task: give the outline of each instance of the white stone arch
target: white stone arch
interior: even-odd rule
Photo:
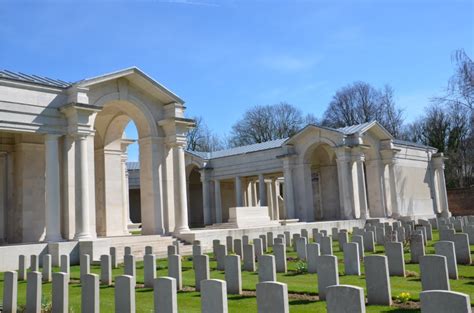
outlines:
[[[163,136],[164,132],[158,125],[156,112],[160,109],[151,107],[134,95],[127,88],[126,97],[123,91],[109,93],[99,97],[93,105],[103,109],[95,116],[94,125],[96,132],[95,146],[96,178],[96,224],[98,235],[108,236],[128,234],[126,213],[128,197],[122,195],[128,191],[123,178],[124,164],[123,154],[122,135],[127,124],[131,119],[135,124],[139,135],[140,163],[140,195],[142,226],[142,234],[164,234],[163,215],[163,199],[162,176],[163,157],[165,149]]]
[[[336,161],[335,143],[327,138],[321,137],[307,145],[301,156],[304,172],[306,196],[306,200],[309,205],[307,213],[308,218],[312,220],[333,220],[339,218],[340,207],[339,198],[338,173]]]

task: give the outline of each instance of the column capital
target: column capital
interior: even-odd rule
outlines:
[[[432,159],[433,165],[435,169],[444,170],[445,168],[445,160],[449,159],[443,155],[445,154],[441,153],[437,153],[432,155]]]

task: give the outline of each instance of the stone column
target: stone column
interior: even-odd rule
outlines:
[[[222,212],[221,195],[220,180],[216,179],[214,180],[215,196],[215,209],[216,223],[222,223]]]
[[[236,176],[238,177],[235,177],[235,184],[236,202],[236,207],[240,207],[243,206],[242,187],[242,179],[240,176]]]
[[[396,169],[396,165],[397,161],[395,157],[396,151],[392,150],[382,150],[381,153],[383,158],[384,170],[384,186],[386,206],[386,211],[387,217],[396,218],[400,216],[399,209],[399,205],[397,188]]]
[[[446,159],[442,153],[438,153],[433,155],[432,159],[434,167],[435,173],[435,177],[437,184],[435,185],[437,188],[435,191],[437,201],[438,209],[441,213],[440,213],[442,217],[449,217],[452,215],[449,211],[448,201],[444,171],[445,167],[444,160]]]
[[[90,227],[89,197],[88,168],[87,134],[77,134],[75,142],[75,146],[78,151],[77,156],[79,157],[76,175],[76,183],[77,181],[76,190],[79,191],[78,206],[76,209],[76,231],[74,239],[79,240],[86,240],[92,238]]]
[[[260,206],[267,206],[268,204],[267,196],[266,185],[263,174],[259,174],[259,194]]]
[[[350,219],[354,218],[354,214],[352,198],[352,193],[351,184],[352,180],[351,173],[349,166],[350,162],[350,156],[345,147],[341,147],[336,151],[337,157],[337,162],[338,182],[339,188],[340,210],[340,217],[344,219]]]
[[[290,158],[286,158],[283,160],[284,174],[284,196],[286,216],[284,217],[287,219],[292,219],[296,218],[295,213],[294,190],[293,184],[292,167],[290,163]]]
[[[184,148],[182,143],[176,143],[173,147],[173,152],[175,159],[175,165],[177,169],[176,173],[177,177],[174,178],[178,181],[177,182],[176,186],[178,190],[178,199],[175,214],[175,233],[180,233],[189,231],[187,209],[186,179],[185,166],[185,161]]]
[[[279,210],[279,191],[280,193],[279,183],[277,182],[277,178],[273,178],[271,184],[273,192],[273,202],[274,206],[273,209],[273,216],[275,220],[279,220],[280,219]]]
[[[126,163],[128,158],[127,153],[127,147],[135,141],[122,139],[121,144],[122,153],[121,158],[121,169],[122,173],[121,177],[122,183],[122,192],[123,214],[123,218],[124,234],[129,234],[128,225],[132,223],[130,219],[129,204],[129,189],[128,172]]]
[[[62,241],[60,226],[61,224],[60,213],[60,185],[59,172],[58,135],[47,134],[45,137],[45,228],[46,230],[45,241],[49,242]]]
[[[211,218],[211,214],[210,185],[210,181],[206,169],[202,169],[201,172],[202,191],[203,195],[203,212],[204,224],[207,225],[211,225],[212,223]]]
[[[7,180],[8,174],[8,154],[5,152],[0,152],[0,243],[6,242],[5,241],[7,233],[7,210],[8,188],[8,178]]]
[[[353,151],[352,160],[354,163],[355,168],[353,168],[353,177],[354,191],[357,195],[356,197],[354,194],[354,201],[358,200],[358,203],[356,205],[360,211],[360,212],[355,211],[355,216],[357,219],[359,212],[361,219],[365,219],[369,218],[369,214],[368,210],[367,199],[366,185],[365,178],[364,164],[365,158],[364,154],[360,151]]]
[[[269,215],[271,220],[274,220],[275,218],[275,210],[274,195],[273,193],[274,191],[272,187],[272,180],[266,180],[265,183],[266,192],[265,192],[267,203]]]

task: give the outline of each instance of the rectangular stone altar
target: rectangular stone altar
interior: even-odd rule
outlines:
[[[268,206],[260,207],[233,207],[229,208],[229,223],[236,225],[237,228],[253,227],[268,226],[279,225],[279,221],[271,220],[268,211]]]

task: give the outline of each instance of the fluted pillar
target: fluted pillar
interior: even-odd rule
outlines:
[[[435,178],[437,183],[436,185],[437,189],[434,191],[437,196],[437,203],[440,213],[441,217],[450,217],[451,215],[449,210],[447,193],[445,177],[444,171],[445,167],[444,160],[446,159],[442,153],[437,153],[432,157],[435,173]]]
[[[354,163],[353,174],[353,183],[357,182],[355,186],[355,191],[358,195],[354,197],[356,201],[358,199],[358,204],[360,216],[361,219],[365,219],[369,218],[366,187],[364,165],[365,158],[363,153],[357,152],[351,157]],[[358,214],[356,212],[356,219]]]
[[[187,208],[186,179],[185,166],[185,161],[184,148],[182,144],[175,144],[173,147],[173,151],[175,159],[176,172],[177,176],[175,179],[177,180],[177,184],[175,185],[178,189],[178,198],[175,215],[175,233],[180,233],[189,231],[188,219]]]
[[[76,136],[75,145],[79,153],[75,154],[79,157],[76,176],[78,184],[75,186],[79,194],[76,211],[76,227],[75,240],[86,240],[92,238],[90,227],[89,196],[88,162],[87,135],[85,134],[79,134]]]

